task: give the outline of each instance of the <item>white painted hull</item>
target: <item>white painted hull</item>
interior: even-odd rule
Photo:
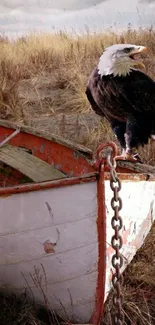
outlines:
[[[44,303],[43,296],[33,283],[30,273],[34,274],[34,266],[40,269],[41,273],[44,274],[40,264],[43,264],[46,274],[48,289],[47,295],[52,308],[56,310],[64,316],[70,317],[73,315],[79,322],[83,319],[89,320],[91,314],[94,308],[95,296],[97,277],[98,244],[96,226],[97,207],[96,192],[96,183],[81,184],[52,189],[38,191],[13,195],[0,199],[1,228],[0,233],[0,287],[18,292],[26,286],[25,278],[35,297],[37,302]],[[54,244],[52,253],[46,253],[44,250],[44,242],[49,241]],[[43,290],[46,292],[45,280],[43,278]],[[50,207],[50,213],[48,207]]]
[[[21,293],[28,284],[30,296],[32,291],[37,302],[44,304],[43,296],[39,290],[35,285],[30,274],[34,274],[34,267],[40,269],[40,274],[45,275],[41,265],[43,265],[46,275],[46,282],[43,275],[42,283],[42,287],[47,296],[52,309],[54,309],[64,317],[73,318],[78,322],[88,323],[95,308],[96,292],[98,277],[100,270],[98,266],[98,241],[97,218],[98,213],[97,190],[97,181],[87,183],[79,184],[23,193],[14,194],[0,197],[0,214],[1,218],[0,237],[0,287],[16,293]],[[124,257],[124,267],[129,263],[139,247],[141,246],[150,228],[155,216],[154,202],[155,196],[155,182],[136,181],[137,175],[134,180],[122,181],[122,188],[120,195],[123,201],[123,207],[121,211],[124,227],[123,234],[124,244],[122,249],[122,253]],[[110,205],[110,201],[113,194],[108,180],[105,181],[106,203],[106,237],[107,246],[106,251],[106,267],[104,271],[106,275],[105,292],[105,300],[111,286],[111,258],[113,251],[110,245],[113,230],[111,227],[111,219],[113,212]],[[50,252],[47,251],[50,246]]]
[[[134,181],[128,180],[122,180],[122,188],[120,192],[120,197],[122,198],[123,204],[122,210],[120,211],[120,215],[123,220],[123,230],[119,232],[122,234],[123,241],[123,246],[120,251],[124,258],[124,264],[121,270],[122,272],[131,261],[137,251],[142,245],[150,229],[155,218],[155,181],[140,181],[138,175],[134,175]],[[113,215],[113,211],[110,203],[112,192],[109,185],[109,181],[105,181],[106,191],[107,222],[107,228],[106,232],[107,240],[106,268],[106,276],[105,297],[106,300],[108,294],[111,287],[111,258],[114,252],[110,244],[111,242],[111,238],[114,233],[114,231],[111,226],[111,218]]]

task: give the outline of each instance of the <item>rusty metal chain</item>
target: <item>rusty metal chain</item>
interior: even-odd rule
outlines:
[[[120,271],[123,265],[123,257],[121,253],[120,254],[120,250],[122,247],[123,243],[122,238],[120,234],[120,230],[121,230],[123,226],[123,222],[121,217],[119,213],[122,208],[122,200],[119,195],[119,193],[121,189],[121,183],[119,178],[116,172],[116,162],[115,158],[112,158],[111,155],[108,155],[107,160],[110,170],[110,186],[114,194],[111,200],[111,206],[114,212],[114,214],[111,221],[112,228],[114,229],[114,234],[112,237],[111,242],[112,248],[113,248],[115,252],[112,257],[112,265],[115,270],[115,271],[112,276],[112,283],[114,288],[113,303],[115,307],[115,312],[113,320],[113,325],[123,325],[124,323],[124,314],[122,310],[123,298],[122,292],[121,291],[121,287],[123,283],[123,276]]]

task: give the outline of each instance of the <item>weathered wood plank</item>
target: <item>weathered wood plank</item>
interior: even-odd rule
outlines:
[[[141,173],[145,175],[154,176],[155,176],[155,167],[153,166],[151,166],[147,164],[143,164],[136,162],[137,163],[126,161],[117,161],[117,166],[119,166],[119,167],[131,170],[134,172]]]
[[[63,178],[66,176],[61,172],[47,163],[36,157],[27,152],[21,148],[15,147],[10,145],[6,145],[1,148],[0,149],[0,160],[3,162],[19,171],[31,179],[35,182],[41,182],[45,181],[58,179]]]

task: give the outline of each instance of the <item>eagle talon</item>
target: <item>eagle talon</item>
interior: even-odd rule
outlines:
[[[137,154],[139,153],[137,153],[133,155],[137,162],[143,164],[143,162],[139,155]]]
[[[135,162],[133,163],[139,162],[137,158],[136,159],[135,155],[133,155],[125,153],[125,154],[118,156],[115,157],[116,160],[124,161]]]

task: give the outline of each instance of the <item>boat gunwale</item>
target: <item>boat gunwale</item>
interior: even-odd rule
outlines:
[[[80,144],[78,144],[69,140],[53,134],[51,136],[51,133],[47,132],[38,131],[34,128],[20,123],[16,123],[11,121],[5,121],[1,119],[0,120],[0,128],[5,128],[10,132],[11,130],[15,130],[19,127],[20,131],[17,136],[20,137],[20,133],[26,133],[35,137],[41,138],[48,141],[57,143],[58,144],[70,149],[74,152],[78,152],[84,159],[86,165],[85,166],[89,169],[88,173],[99,173],[100,165],[100,161],[99,156],[96,161],[94,154],[91,149],[88,148]],[[126,179],[130,179],[133,177],[130,175],[139,175],[139,178],[145,180],[149,181],[151,180],[155,180],[155,173],[154,169],[144,172],[141,166],[148,167],[149,167],[149,169],[153,168],[152,166],[142,165],[140,163],[141,168],[137,169],[133,168],[135,166],[126,166],[120,165],[119,160],[118,163],[116,167],[116,170],[120,177],[121,177],[122,174],[126,174]],[[102,165],[103,163],[105,172],[109,172],[109,167],[105,158],[104,157],[101,163]],[[150,177],[150,179],[147,179],[148,174]],[[111,144],[112,144],[116,146],[115,144],[111,142]],[[100,147],[99,145],[99,147],[96,153],[97,153]],[[99,163],[97,167],[96,162]],[[14,143],[13,146],[17,146]]]
[[[21,133],[22,132],[27,133],[47,140],[52,141],[65,146],[71,149],[79,152],[87,156],[91,159],[93,155],[93,154],[92,150],[80,144],[78,144],[62,137],[48,132],[39,131],[35,128],[19,123],[17,123],[10,121],[5,121],[1,119],[0,120],[0,127],[3,127],[9,129],[15,130],[19,128]]]
[[[122,169],[124,168],[118,167],[120,168],[116,168],[117,172],[117,174],[120,180],[125,182],[129,182],[131,181],[133,182],[144,181],[148,182],[155,181],[155,176],[153,175],[151,175],[148,179],[147,176],[145,174],[131,171],[130,169],[129,171]],[[107,169],[105,169],[105,180],[109,180],[109,170]]]
[[[98,173],[89,173],[81,176],[71,177],[61,178],[63,179],[51,180],[42,182],[30,183],[22,184],[6,187],[0,187],[0,197],[7,195],[16,194],[27,192],[42,190],[44,190],[54,188],[71,185],[79,184],[84,183],[97,181],[97,177]]]
[[[42,190],[43,190],[60,187],[65,186],[74,185],[84,183],[97,181],[98,175],[99,177],[99,173],[97,170],[96,172],[92,172],[79,176],[71,177],[67,177],[55,180],[51,180],[42,182],[34,182],[16,185],[5,187],[0,187],[0,197],[7,195],[16,194],[27,192]],[[146,181],[146,176],[142,174],[138,173],[130,173],[118,172],[118,175],[121,181],[128,182],[133,182],[144,181],[148,182],[155,181],[155,177],[147,179]],[[104,170],[104,180],[109,180],[109,172],[108,170]]]

